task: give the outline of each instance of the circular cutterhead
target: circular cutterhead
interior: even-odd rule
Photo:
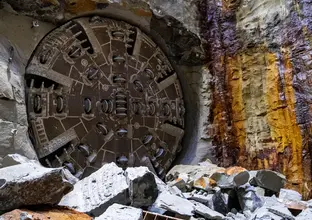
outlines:
[[[176,72],[160,48],[145,34],[135,27],[124,22],[100,17],[86,18],[87,17],[73,20],[49,33],[39,44],[27,66],[26,75],[28,113],[35,147],[41,161],[51,167],[65,166],[77,177],[82,178],[97,170],[105,163],[114,162],[122,167],[145,165],[155,170],[158,175],[163,177],[180,149],[180,143],[184,133],[184,115],[185,111],[181,88]]]

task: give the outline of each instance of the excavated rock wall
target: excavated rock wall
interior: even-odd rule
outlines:
[[[23,55],[18,48],[11,44],[9,40],[1,36],[0,37],[0,109],[0,163],[1,165],[2,158],[8,154],[13,153],[18,153],[26,156],[32,159],[36,159],[37,157],[28,136],[28,124],[25,104],[24,87],[24,81],[23,77],[26,60],[25,61]]]
[[[211,82],[213,100],[208,135],[213,139],[213,143],[216,148],[219,161],[224,167],[233,164],[239,164],[249,169],[272,169],[284,173],[288,180],[288,186],[302,192],[305,197],[311,197],[311,127],[312,116],[311,107],[311,46],[312,28],[311,16],[312,2],[304,0],[293,1],[289,0],[276,1],[272,0],[255,0],[213,1],[207,0],[202,7],[203,23],[202,36],[210,43],[206,50],[210,59],[209,69],[213,78]]]

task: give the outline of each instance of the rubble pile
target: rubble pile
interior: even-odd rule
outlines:
[[[116,220],[114,219],[142,220],[145,212],[151,213],[147,216],[155,215],[152,219],[177,219],[193,219],[258,220],[299,220],[312,219],[312,201],[302,201],[302,197],[298,192],[284,188],[286,181],[284,176],[276,172],[267,170],[249,171],[241,167],[221,168],[207,161],[196,165],[178,165],[172,168],[167,174],[164,182],[146,167],[130,167],[124,170],[113,163],[106,164],[100,169],[84,179],[78,181],[64,168],[52,169],[43,167],[38,163],[18,155],[8,155],[2,162],[0,173],[0,210],[5,212],[0,219],[66,219],[71,211],[76,219]],[[39,210],[35,207],[29,205],[58,205],[48,210]]]

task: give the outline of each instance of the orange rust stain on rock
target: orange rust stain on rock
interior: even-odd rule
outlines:
[[[226,11],[230,11],[234,10],[238,8],[241,2],[241,0],[222,0],[222,10]]]
[[[231,175],[240,173],[246,171],[246,169],[242,167],[238,166],[232,166],[234,167],[230,167],[225,170],[225,172],[227,175]]]
[[[225,140],[227,129],[226,120],[225,122],[225,117],[226,113],[221,103],[219,102],[218,101],[215,105],[215,106],[213,109],[213,116],[214,114],[213,124],[217,126],[217,134],[216,134],[218,139],[222,142]],[[217,99],[217,94],[216,97]]]
[[[73,14],[77,14],[85,12],[89,12],[95,10],[96,8],[96,2],[91,0],[65,0],[65,10]]]
[[[292,86],[292,68],[289,54],[287,50],[284,50],[281,63],[279,61],[276,54],[272,53],[266,53],[265,58],[267,63],[266,80],[266,84],[265,88],[266,92],[267,120],[270,129],[272,140],[277,143],[277,153],[283,153],[288,146],[291,150],[292,154],[289,160],[283,162],[283,172],[286,176],[289,182],[296,185],[301,183],[303,179],[302,164],[302,137],[300,132],[300,128],[296,122],[295,101],[295,97],[294,90]],[[281,65],[285,65],[284,78],[284,88],[280,89],[280,77],[279,66]],[[285,98],[281,100],[281,94],[285,93]],[[268,166],[266,162],[264,166]]]
[[[207,187],[208,187],[206,182],[204,178],[202,177],[194,181],[194,186],[199,186],[205,189]]]
[[[246,132],[244,122],[245,124],[245,114],[244,109],[245,109],[243,97],[242,82],[242,75],[241,58],[239,55],[235,57],[228,57],[226,64],[226,73],[229,78],[229,82],[230,92],[232,100],[231,107],[232,112],[233,128],[233,132],[240,149],[240,154],[245,150]]]

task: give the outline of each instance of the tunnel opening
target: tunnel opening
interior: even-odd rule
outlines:
[[[114,162],[124,168],[131,166],[151,166],[159,177],[164,178],[167,171],[171,166],[181,148],[185,125],[185,109],[182,89],[175,69],[160,47],[146,34],[138,28],[125,22],[103,17],[80,17],[70,21],[52,31],[40,42],[28,63],[25,76],[27,89],[27,107],[31,130],[30,135],[40,160],[45,166],[52,167],[66,166],[77,178],[84,178],[101,167],[105,163]]]

